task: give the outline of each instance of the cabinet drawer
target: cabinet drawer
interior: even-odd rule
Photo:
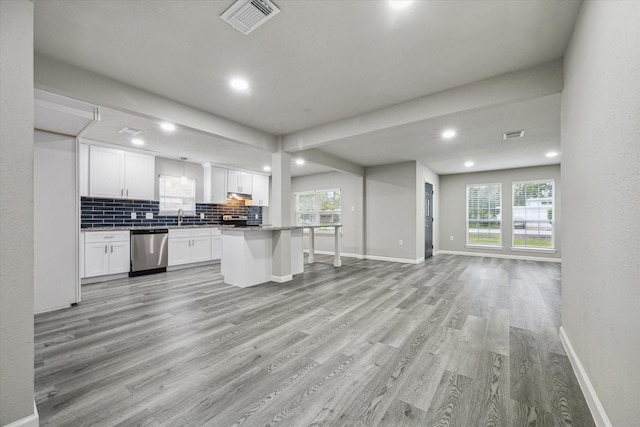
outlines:
[[[209,237],[211,234],[211,228],[196,228],[191,230],[191,237]]]
[[[85,243],[90,243],[113,242],[117,241],[119,242],[126,241],[130,241],[130,235],[129,231],[105,232],[85,232]]]
[[[187,238],[191,237],[191,230],[189,229],[169,229],[169,239],[176,238]]]

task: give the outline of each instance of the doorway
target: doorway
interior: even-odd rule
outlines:
[[[433,185],[427,182],[425,184],[425,225],[424,223],[425,231],[425,260],[433,255]]]

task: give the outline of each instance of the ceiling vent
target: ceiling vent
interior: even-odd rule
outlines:
[[[506,140],[516,139],[521,138],[524,136],[525,132],[524,130],[520,130],[522,131],[518,131],[508,132],[503,134],[503,139]]]
[[[221,15],[222,19],[227,22],[239,31],[246,35],[250,33],[254,30],[279,13],[280,11],[270,0],[238,0],[228,9]]]
[[[118,131],[118,133],[132,137],[137,135],[141,133],[142,131],[140,130],[128,127],[124,127]]]

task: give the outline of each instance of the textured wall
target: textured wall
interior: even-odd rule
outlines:
[[[1,1],[0,6],[0,183],[0,410],[0,426],[30,416],[33,412],[34,359],[33,338],[34,283],[33,278],[34,259],[33,172],[33,146],[34,102],[33,79],[33,2],[24,0],[16,1]]]
[[[562,250],[562,211],[561,207],[562,195],[562,189],[560,165],[545,166],[451,175],[444,175],[440,177],[440,210],[443,215],[440,222],[440,249],[454,251],[487,253],[508,256],[526,256],[550,258],[561,258]],[[511,251],[512,234],[511,230],[512,216],[511,212],[512,200],[512,183],[518,181],[539,180],[555,179],[555,224],[556,230],[555,243],[556,253],[528,251]],[[502,217],[503,221],[502,230],[502,250],[466,247],[466,186],[472,184],[489,184],[491,183],[502,183]],[[453,241],[449,240],[451,236],[455,237]]]
[[[640,27],[640,1],[589,1],[584,3],[565,58],[565,86],[562,97],[562,174],[564,193],[562,208],[564,217],[563,242],[562,293],[563,301],[562,322],[570,341],[611,421],[616,426],[638,425],[640,410],[638,403],[640,336]]]

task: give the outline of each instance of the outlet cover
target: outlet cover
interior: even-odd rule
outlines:
[[[259,219],[259,215],[257,214],[255,214],[255,219],[258,220]]]
[[[153,219],[153,213],[151,212],[147,212],[145,216],[146,219]]]
[[[135,219],[133,220],[137,219],[137,215],[136,212],[131,212],[131,219]]]
[[[403,246],[404,243],[402,239],[400,240],[399,241],[399,245],[402,246]]]
[[[452,234],[450,237],[450,241],[453,241],[454,240],[454,236]]]
[[[205,214],[204,213],[200,213],[200,219],[205,219]]]

